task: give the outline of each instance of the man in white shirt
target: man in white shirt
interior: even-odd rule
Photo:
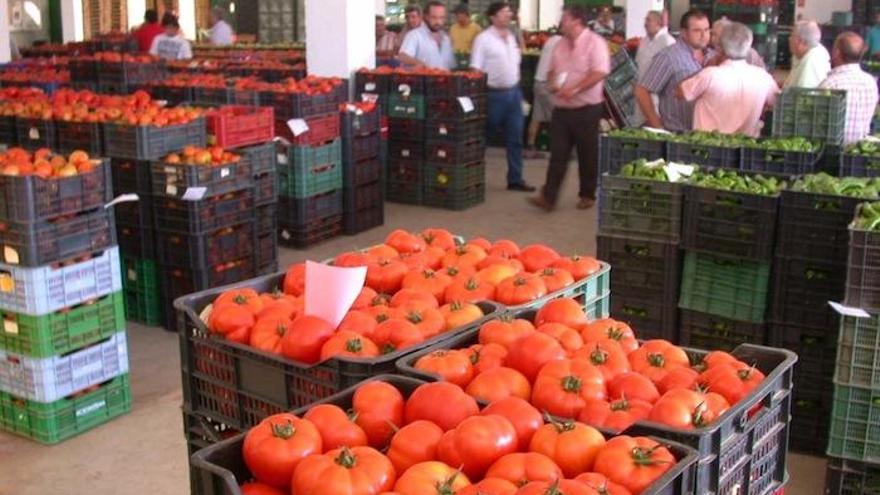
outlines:
[[[413,29],[406,34],[399,51],[399,58],[402,63],[409,66],[436,68],[451,70],[457,66],[450,38],[443,28],[446,21],[446,7],[442,2],[434,0],[427,3],[424,9],[424,20],[418,28]]]
[[[665,48],[675,43],[675,38],[669,34],[667,27],[663,25],[663,17],[661,12],[657,11],[649,11],[645,19],[645,24],[646,36],[641,39],[638,50],[636,54],[635,61],[637,68],[638,79],[640,80],[648,70],[656,54]],[[637,104],[635,110],[635,118],[636,122],[644,122],[645,118]],[[656,111],[659,101],[658,95],[652,94],[652,98]]]
[[[535,149],[537,137],[541,124],[550,122],[553,109],[552,96],[547,85],[547,77],[554,47],[563,38],[557,34],[547,39],[542,49],[536,69],[533,90],[534,99],[532,107],[531,118],[528,129],[528,136],[527,146],[524,156],[530,159],[541,159],[545,156]]]
[[[786,88],[791,87],[816,88],[827,77],[831,70],[830,55],[826,48],[821,43],[821,31],[819,25],[814,21],[798,21],[795,26],[789,38],[789,46],[793,57],[792,64],[792,70],[782,86]]]
[[[165,33],[156,36],[149,51],[150,54],[154,55],[166,60],[183,60],[192,58],[192,53],[189,41],[185,39],[181,33],[178,21],[176,17],[167,13],[163,18],[162,23]]]
[[[211,9],[211,24],[209,40],[211,44],[217,46],[228,46],[234,44],[234,32],[232,28],[224,19],[224,11],[219,7],[215,7]]]
[[[513,12],[507,2],[493,2],[486,11],[492,25],[475,38],[471,55],[471,67],[486,72],[488,89],[488,115],[487,122],[489,135],[498,130],[504,130],[508,165],[507,180],[507,190],[530,192],[534,191],[535,187],[527,185],[522,177],[523,153],[523,135],[524,117],[522,107],[522,94],[519,86],[521,54],[516,38],[509,28]]]

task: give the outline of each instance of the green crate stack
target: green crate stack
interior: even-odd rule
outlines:
[[[159,278],[158,267],[154,260],[123,256],[122,272],[126,319],[151,326],[157,326],[163,324],[163,308],[161,294],[161,286]]]
[[[767,262],[757,262],[745,259],[728,258],[693,252],[688,252],[685,256],[682,278],[679,308],[703,312],[731,319],[755,323],[763,323],[767,307],[771,264]]]
[[[787,88],[782,93],[774,107],[772,136],[777,137],[789,137],[798,136],[821,142],[827,145],[838,146],[843,142],[844,127],[846,115],[846,91],[803,88]]]

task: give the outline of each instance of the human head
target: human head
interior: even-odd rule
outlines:
[[[847,31],[840,34],[835,40],[832,51],[831,56],[832,65],[835,67],[848,64],[859,63],[866,49],[864,40],[856,33]]]
[[[446,7],[444,3],[438,0],[433,0],[426,3],[423,13],[424,17],[424,21],[432,32],[437,32],[442,30],[445,24],[447,15],[446,11]]]
[[[162,26],[165,30],[165,33],[169,36],[176,36],[179,32],[180,26],[177,17],[170,13],[166,13],[163,17],[162,22]]]
[[[510,25],[513,15],[512,10],[507,2],[500,1],[491,3],[487,10],[487,16],[494,27],[499,28],[506,28]]]
[[[655,36],[659,32],[663,25],[662,13],[658,11],[649,11],[646,16],[645,21],[645,27],[647,34],[651,37]]]
[[[720,47],[727,58],[734,60],[744,60],[750,51],[753,39],[752,31],[744,24],[737,22],[729,22],[723,29],[720,35]]]
[[[562,35],[571,38],[578,36],[588,23],[587,12],[584,7],[577,5],[563,7],[562,16],[560,22],[560,31]]]
[[[469,25],[471,21],[469,9],[467,4],[462,3],[457,6],[454,10],[456,20],[460,25],[465,26]]]
[[[710,39],[710,25],[707,15],[702,11],[695,9],[691,9],[682,16],[680,24],[681,38],[688,46],[695,50],[700,50],[704,49],[708,46]]]
[[[375,15],[375,29],[377,36],[381,36],[385,34],[386,30],[386,21],[384,16],[380,15]]]
[[[421,11],[419,6],[415,4],[409,4],[405,9],[405,18],[406,24],[408,29],[414,29],[420,26],[422,22],[422,18]]]
[[[821,40],[821,30],[817,22],[812,20],[804,20],[796,23],[789,38],[789,47],[792,54],[800,59],[812,48],[818,45]]]
[[[602,7],[599,12],[598,18],[602,23],[607,23],[612,20],[612,10],[608,7]]]
[[[211,24],[213,25],[222,20],[224,20],[225,13],[222,8],[218,7],[213,7],[210,12],[211,20]]]
[[[144,21],[149,24],[155,24],[159,22],[157,10],[152,9],[146,9],[144,17]]]
[[[710,44],[714,49],[718,50],[721,46],[720,41],[722,32],[726,27],[730,25],[731,21],[725,17],[721,17],[712,24]]]

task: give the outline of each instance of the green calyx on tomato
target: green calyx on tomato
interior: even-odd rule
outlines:
[[[600,365],[605,364],[608,360],[608,353],[600,348],[598,343],[593,350],[590,355],[590,360],[592,364],[596,365]]]
[[[647,356],[647,360],[650,366],[661,368],[665,366],[665,359],[663,355],[659,353],[649,353]]]
[[[240,294],[235,296],[232,300],[235,304],[243,305],[247,303],[247,297],[243,295]]]
[[[622,398],[611,402],[609,406],[611,411],[627,411],[631,408],[629,402],[626,398]]]
[[[357,460],[348,447],[343,447],[339,455],[336,457],[335,462],[339,465],[348,469],[354,468],[357,463]]]
[[[454,495],[455,493],[454,484],[456,479],[462,471],[458,470],[448,478],[442,482],[438,482],[436,487],[437,489],[437,495]]]
[[[287,421],[286,423],[282,424],[271,424],[273,434],[274,436],[282,439],[287,440],[293,437],[296,433],[296,429],[293,425],[291,421]]]
[[[704,426],[709,423],[704,419],[704,414],[707,407],[705,402],[700,402],[696,407],[692,413],[691,418],[692,416],[691,423],[696,427],[700,427]]]
[[[561,382],[562,390],[568,393],[578,393],[582,386],[582,382],[580,378],[574,375],[568,375],[563,378]]]
[[[555,428],[558,433],[562,433],[574,430],[576,423],[573,421],[560,421],[553,418],[550,414],[545,411],[544,416],[545,422],[551,425]]]
[[[354,339],[347,340],[345,344],[345,348],[347,352],[356,353],[362,352],[363,348],[362,341],[358,338],[352,338]]]
[[[280,336],[284,336],[288,329],[287,325],[283,323],[279,323],[276,328],[276,333]]]
[[[418,324],[422,322],[423,318],[421,314],[417,311],[410,311],[406,317],[407,320],[414,324]]]
[[[634,447],[631,452],[631,457],[634,464],[638,466],[651,466],[663,463],[666,461],[657,460],[653,459],[653,455],[656,449],[662,447],[659,444],[650,448],[638,447]]]

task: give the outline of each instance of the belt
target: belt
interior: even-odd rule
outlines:
[[[491,92],[504,92],[516,89],[518,89],[518,86],[511,86],[513,87],[503,88],[494,88],[490,87],[487,89]]]

